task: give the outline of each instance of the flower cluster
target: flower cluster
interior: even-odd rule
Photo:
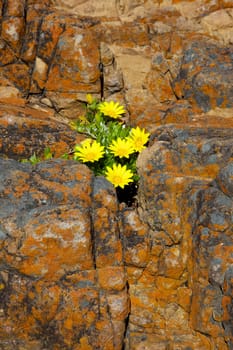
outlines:
[[[88,138],[74,147],[74,159],[88,165],[96,175],[103,175],[116,187],[124,188],[128,184],[137,182],[138,178],[136,166],[136,161],[138,154],[145,148],[149,138],[149,134],[145,130],[138,127],[132,128],[126,125],[121,119],[126,110],[118,102],[110,101],[99,102],[95,99],[93,99],[91,95],[87,95],[87,103],[85,116],[81,116],[77,121],[72,123],[72,127],[80,133],[86,134]]]

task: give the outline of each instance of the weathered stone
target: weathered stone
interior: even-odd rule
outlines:
[[[3,282],[1,286],[1,300],[5,301],[2,306],[0,338],[3,349],[11,349],[11,345],[21,346],[25,349],[59,348],[80,349],[121,349],[125,330],[125,321],[129,311],[128,296],[126,288],[126,278],[120,254],[121,243],[117,234],[117,226],[113,226],[110,231],[106,224],[106,218],[98,215],[98,211],[105,208],[112,211],[112,219],[117,216],[116,198],[112,186],[103,178],[95,179],[88,168],[73,161],[54,160],[41,163],[33,167],[29,164],[21,164],[13,160],[1,160],[0,188],[1,202],[1,235],[0,272]],[[107,258],[103,267],[97,268],[99,264],[98,247],[101,243],[101,252],[113,256],[113,249],[117,247],[118,261]],[[101,234],[105,237],[104,241],[99,241],[98,227],[102,227]],[[24,331],[30,328],[30,335]],[[115,243],[111,243],[113,235]]]
[[[122,211],[122,239],[124,250],[124,260],[126,265],[132,265],[138,267],[145,267],[148,262],[149,243],[148,232],[147,234],[148,229],[146,225],[141,221],[137,213],[133,210],[125,209],[127,210]]]
[[[65,28],[65,19],[61,17],[58,18],[56,14],[52,13],[45,16],[42,21],[40,29],[38,47],[38,51],[37,53],[39,57],[40,57],[47,62],[51,62],[55,53],[58,42],[60,35],[64,32]],[[37,19],[36,17],[35,20]]]
[[[30,70],[28,66],[22,63],[13,63],[0,68],[0,79],[7,79],[11,81],[14,85],[24,96],[29,92],[30,82],[30,76],[29,74]]]
[[[40,58],[38,57],[36,57],[35,62],[33,73],[32,75],[33,83],[37,85],[38,89],[34,88],[34,90],[31,86],[30,91],[30,92],[34,92],[39,91],[44,88],[47,78],[48,71],[48,67],[47,63]]]
[[[100,45],[100,51],[101,61],[104,66],[108,66],[113,64],[114,60],[114,56],[112,52],[107,45],[103,42],[101,42]]]
[[[23,17],[12,17],[8,18],[4,18],[2,21],[2,28],[1,35],[2,39],[6,41],[13,50],[17,53],[19,53],[21,48],[21,43],[20,39],[22,36],[24,32],[25,28],[25,21]]]
[[[233,71],[232,58],[233,52],[231,48],[221,48],[209,42],[194,42],[186,49],[180,71],[174,82],[175,90],[178,97],[187,99],[193,103],[197,110],[209,111],[212,108],[219,107],[228,108],[232,107],[233,102],[232,98],[233,94],[232,79]]]
[[[11,107],[3,105],[0,108],[0,131],[0,155],[18,160],[27,159],[34,153],[39,156],[43,156],[43,153],[46,147],[50,147],[51,151],[55,157],[60,157],[65,153],[69,152],[73,147],[83,139],[83,137],[77,134],[77,132],[71,130],[64,121],[61,123],[58,118],[56,118],[53,111],[48,108],[33,108],[29,107],[25,108],[17,106]],[[8,101],[12,99],[9,96]]]
[[[108,16],[115,17],[116,15],[116,4],[115,0],[109,0],[108,2],[102,1],[97,2],[99,3],[94,3],[90,0],[85,1],[83,0],[52,0],[53,5],[60,11],[64,12],[65,11],[69,13],[77,14],[83,16]]]
[[[227,196],[232,197],[233,195],[233,163],[229,163],[229,164],[221,169],[218,175],[217,179],[217,183],[224,194],[225,193]]]
[[[0,87],[0,102],[4,104],[5,103],[6,104],[10,103],[11,105],[24,106],[26,102],[22,94],[16,87],[12,86],[9,81],[5,79],[1,79],[3,86]],[[6,85],[6,86],[3,85],[7,84]]]
[[[2,156],[16,159],[29,158],[34,152],[41,156],[48,145],[57,158],[70,150],[84,138],[69,128],[67,119],[75,119],[84,113],[82,105],[88,92],[97,98],[101,97],[99,62],[103,64],[104,98],[122,103],[128,111],[124,119],[133,126],[139,125],[151,132],[149,148],[141,153],[138,162],[140,178],[137,201],[130,209],[125,203],[119,206],[114,189],[104,178],[94,176],[86,167],[72,161],[54,160],[34,166],[18,163],[12,160],[1,160],[0,167],[0,301],[0,348],[4,350],[54,350],[135,349],[230,350],[232,346],[232,134],[233,127],[232,88],[232,12],[233,4],[231,0],[212,1],[166,0],[153,1],[131,0],[108,1],[58,0],[0,0],[1,31],[0,48],[0,147]]]
[[[232,287],[232,254],[233,250],[232,239],[232,211],[233,205],[232,198],[230,198],[214,187],[202,191],[200,196],[199,211],[199,215],[197,219],[196,230],[194,231],[193,238],[194,245],[193,250],[195,260],[193,275],[193,291],[191,320],[195,329],[205,334],[209,334],[214,338],[223,338],[230,349],[233,343],[233,331],[231,323],[232,315],[231,304],[232,306],[232,296],[229,292]],[[196,312],[198,308],[201,312]],[[221,173],[225,172],[222,168]],[[232,183],[232,179],[228,181]]]
[[[56,53],[48,77],[45,87],[48,91],[72,92],[79,91],[88,93],[91,89],[92,92],[97,92],[100,90],[99,83],[99,71],[98,66],[100,61],[99,57],[98,46],[91,33],[81,29],[80,28],[70,27],[60,36],[57,44]],[[73,55],[70,55],[71,51]]]
[[[216,0],[211,1],[211,2],[203,0],[198,0],[195,4],[195,2],[175,0],[174,3],[175,3],[175,7],[180,11],[183,17],[194,18],[199,16],[203,13],[209,13],[218,9],[219,7],[219,2]]]
[[[39,18],[35,18],[37,19],[30,21],[27,17],[27,24],[24,37],[24,42],[23,42],[20,55],[22,59],[26,62],[34,62],[36,56],[37,46],[37,40],[38,32],[40,29],[41,23],[41,19]]]
[[[224,0],[220,2],[215,0],[210,2],[203,0],[198,0],[196,3],[188,0],[177,0],[173,1],[161,0],[154,1],[130,0],[120,0],[116,2],[112,0],[107,3],[105,1],[101,0],[97,3],[93,3],[89,0],[89,1],[78,0],[74,1],[62,0],[53,0],[52,3],[58,10],[65,11],[71,13],[92,16],[101,16],[105,19],[107,17],[111,18],[116,17],[116,15],[120,16],[122,20],[131,21],[139,17],[146,17],[161,9],[167,9],[174,11],[180,11],[183,17],[195,18],[204,13],[208,13],[216,10],[222,7],[223,8],[232,7],[232,2],[229,0]]]
[[[159,102],[157,103],[162,103],[170,101],[176,101],[176,97],[174,93],[173,89],[171,85],[171,81],[169,76],[160,73],[160,72],[154,70],[149,72],[147,77],[145,86],[148,90],[153,96],[155,101]]]
[[[122,90],[124,85],[123,82],[122,73],[118,70],[114,69],[111,65],[110,67],[105,67],[104,70],[104,83],[105,95],[106,97]]]
[[[13,63],[15,59],[15,55],[12,49],[8,46],[5,41],[1,39],[0,42],[0,50],[1,48],[0,55],[0,66],[5,66],[7,64]]]
[[[8,0],[6,5],[5,6],[4,10],[4,15],[10,17],[10,16],[15,17],[22,17],[24,16],[25,6],[25,0],[19,1],[12,0]]]
[[[233,43],[232,39],[233,35],[233,22],[232,24],[233,9],[230,9],[226,10],[222,9],[220,10],[212,13],[202,19],[202,24],[203,26],[211,36],[216,38],[216,37],[221,41],[222,41],[224,45],[232,44]]]
[[[118,221],[116,215],[117,209],[117,200],[114,194],[112,186],[107,186],[106,182],[102,185],[104,179],[100,177],[95,180],[94,185],[94,190],[93,194],[95,211],[94,212],[95,249],[95,263],[97,268],[103,268],[108,265],[111,266],[118,266],[122,264],[122,246],[119,240],[119,232]]]
[[[149,263],[141,275],[135,280],[130,279],[131,312],[130,317],[132,332],[141,328],[148,329],[148,333],[159,332],[165,334],[177,334],[182,337],[174,343],[182,349],[189,346],[193,349],[212,349],[207,337],[200,336],[200,334],[209,334],[214,344],[220,349],[225,342],[223,349],[231,348],[232,331],[229,322],[231,313],[230,308],[231,298],[229,294],[230,287],[226,288],[227,292],[223,293],[224,277],[227,272],[230,277],[232,246],[232,200],[213,186],[215,178],[224,192],[231,190],[231,171],[232,123],[228,124],[229,128],[211,128],[211,117],[208,129],[195,126],[178,127],[178,125],[159,127],[152,138],[156,140],[151,147],[140,155],[138,162],[139,169],[141,176],[141,184],[139,188],[139,200],[143,209],[140,215],[150,228],[150,246],[155,247],[154,252],[149,255]],[[197,332],[195,337],[188,322],[190,310],[192,315],[193,329]],[[192,264],[190,257],[193,253],[196,257],[196,263]],[[226,320],[228,332],[224,331],[223,321]],[[226,276],[226,285],[231,286],[230,278]],[[191,273],[193,277],[192,282],[187,278]]]

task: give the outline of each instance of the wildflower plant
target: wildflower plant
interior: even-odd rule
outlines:
[[[79,144],[74,146],[73,153],[73,158],[79,162],[87,164],[89,168],[93,171],[95,175],[103,175],[117,188],[123,189],[130,184],[137,184],[139,178],[136,167],[136,160],[139,153],[145,148],[149,138],[149,134],[145,130],[138,127],[132,128],[123,122],[122,117],[126,111],[118,102],[110,101],[106,101],[102,102],[97,100],[88,94],[86,98],[87,102],[85,109],[85,115],[81,117],[70,125],[78,132],[84,134],[87,138]]]
[[[35,152],[32,155],[29,159],[25,159],[27,158],[21,160],[22,163],[29,163],[33,165],[35,165],[43,160],[47,160],[53,158],[53,155],[49,147],[46,147],[44,150],[43,154],[42,159],[38,156],[37,156]]]

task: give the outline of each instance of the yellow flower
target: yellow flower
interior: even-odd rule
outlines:
[[[89,138],[87,138],[82,141],[81,142],[82,147],[88,147],[93,141],[93,139]],[[75,151],[78,147],[79,150],[80,146],[78,145],[76,145],[74,149]]]
[[[120,117],[121,115],[125,113],[125,111],[124,107],[119,104],[118,102],[111,101],[109,102],[103,102],[99,104],[99,111],[103,113],[106,116],[108,116],[114,119],[116,119]]]
[[[115,155],[113,156],[117,156],[121,158],[126,157],[124,158],[129,158],[129,155],[133,153],[134,151],[134,147],[133,149],[132,142],[128,139],[122,139],[119,137],[118,136],[117,140],[113,140],[111,145],[109,147],[110,151]]]
[[[127,169],[125,164],[123,167],[121,164],[113,164],[113,168],[109,167],[106,168],[107,170],[105,174],[107,180],[111,182],[114,186],[115,187],[120,187],[123,189],[125,185],[127,185],[131,182],[133,182],[133,178],[132,180],[133,175],[132,171]]]
[[[86,162],[93,162],[97,161],[101,158],[103,157],[104,153],[104,146],[103,146],[99,143],[97,141],[93,141],[93,143],[91,139],[86,139],[80,144],[82,145],[76,145],[74,149],[75,153],[74,154],[74,158],[75,160],[79,160],[85,163]]]
[[[135,151],[139,152],[143,149],[145,148],[145,144],[146,144],[149,138],[150,134],[145,132],[145,129],[141,129],[138,127],[131,129],[130,136],[129,134],[129,139],[131,140],[133,147]]]
[[[92,103],[94,100],[91,94],[87,94],[86,97],[87,102],[89,105],[92,104]]]

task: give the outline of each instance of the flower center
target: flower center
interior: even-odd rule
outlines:
[[[91,151],[87,154],[86,158],[90,161],[95,159],[96,157],[96,152],[92,151]]]
[[[114,175],[113,178],[113,182],[116,184],[118,184],[122,182],[122,177],[118,175]]]
[[[141,137],[137,137],[135,141],[135,145],[137,146],[141,146],[143,142],[142,138]]]

